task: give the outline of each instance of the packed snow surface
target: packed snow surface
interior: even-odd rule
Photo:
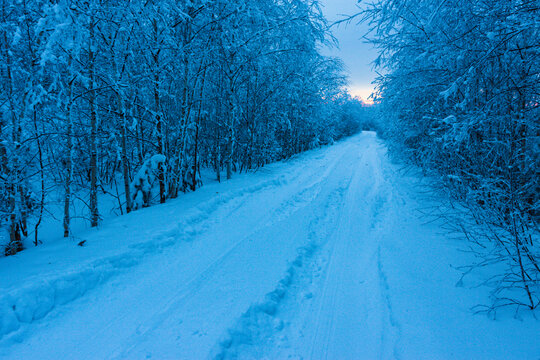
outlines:
[[[460,251],[467,243],[451,238],[437,225],[419,217],[417,210],[424,206],[417,180],[404,176],[387,160],[385,149],[373,133],[364,133],[333,146],[309,152],[220,184],[212,183],[168,203],[105,221],[99,229],[84,232],[85,247],[64,239],[0,260],[0,359],[203,359],[207,358],[330,359],[540,359],[539,322],[532,315],[517,317],[507,314],[494,319],[473,313],[472,306],[488,302],[488,289],[468,286],[453,267],[471,262],[469,255]]]

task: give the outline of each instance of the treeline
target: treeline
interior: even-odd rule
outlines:
[[[234,171],[250,170],[352,133],[359,127],[354,121],[344,124],[337,121],[352,100],[341,92],[344,82],[339,61],[320,55],[319,48],[331,39],[316,0],[187,0],[142,0],[122,1],[100,0],[0,0],[0,227],[7,235],[6,256],[21,251],[26,236],[33,234],[32,242],[39,245],[38,229],[43,217],[47,215],[47,195],[52,192],[62,193],[64,236],[69,236],[74,194],[87,193],[88,221],[95,227],[101,220],[98,194],[120,181],[120,210],[127,212],[175,197],[182,192],[194,190],[201,185],[200,168],[212,168],[217,179],[230,178]]]
[[[386,71],[378,80],[378,97],[387,125],[384,132],[395,153],[422,167],[427,174],[439,178],[453,199],[458,200],[447,215],[451,217],[449,224],[467,235],[478,258],[475,267],[497,266],[498,275],[485,281],[493,287],[494,305],[487,310],[516,305],[535,309],[540,303],[540,246],[538,242],[539,199],[540,131],[540,6],[538,1],[520,0],[449,0],[443,1],[377,0],[363,13],[372,26],[373,42],[381,53],[377,62]],[[465,213],[459,210],[464,205]]]

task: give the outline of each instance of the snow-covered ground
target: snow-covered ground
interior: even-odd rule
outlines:
[[[540,322],[528,315],[517,319],[507,314],[495,320],[473,314],[471,307],[488,302],[487,289],[456,286],[461,274],[452,268],[472,261],[460,249],[466,245],[447,236],[436,224],[425,224],[415,210],[425,205],[418,195],[414,179],[400,177],[385,156],[385,149],[373,133],[364,133],[330,147],[304,153],[287,162],[273,164],[253,174],[239,175],[229,182],[209,184],[174,201],[107,221],[97,230],[89,230],[80,237],[86,241],[84,248],[67,241],[59,241],[0,260],[0,359],[198,359],[211,358],[330,359],[540,359]]]

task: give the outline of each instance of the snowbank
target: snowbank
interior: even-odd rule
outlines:
[[[0,338],[20,328],[22,324],[27,324],[43,318],[56,307],[67,303],[82,296],[88,291],[105,282],[119,273],[140,263],[147,256],[158,253],[180,241],[189,241],[197,234],[198,230],[217,208],[233,199],[237,200],[243,196],[270,187],[278,187],[287,183],[286,176],[281,176],[214,196],[210,199],[200,204],[185,214],[177,214],[182,219],[176,223],[169,224],[161,222],[147,225],[155,227],[159,234],[155,236],[150,240],[133,243],[115,255],[99,258],[99,252],[93,255],[99,259],[91,260],[78,265],[65,268],[46,274],[40,274],[24,280],[24,284],[14,284],[11,288],[3,289],[3,293],[0,297]],[[123,224],[124,234],[116,233],[116,237],[128,237],[130,222],[139,216],[127,216],[117,219]],[[146,211],[159,211],[160,206],[156,206],[150,209],[141,210],[132,214],[140,215]],[[1,276],[9,276],[9,268],[0,269]],[[24,262],[24,252],[18,260]],[[164,227],[169,229],[164,231]]]

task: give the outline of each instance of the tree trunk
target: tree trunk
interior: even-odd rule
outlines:
[[[131,202],[130,187],[129,166],[127,153],[126,124],[126,120],[125,109],[123,100],[122,95],[118,92],[118,101],[120,109],[121,125],[120,124],[121,140],[121,149],[122,169],[124,181],[124,186],[126,205],[126,212],[129,213],[131,212]]]
[[[228,125],[227,123],[228,128],[228,132],[226,148],[227,155],[226,174],[228,180],[232,178],[232,168],[234,145],[234,110],[233,108],[234,106],[232,98],[232,90],[229,95],[228,104]]]
[[[19,168],[18,154],[20,147],[20,136],[21,128],[17,116],[15,112],[13,86],[13,81],[11,65],[11,56],[8,50],[8,42],[6,34],[4,30],[3,36],[5,51],[8,99],[12,123],[12,144],[15,144],[14,153],[11,170],[8,166],[8,159],[6,156],[5,168],[8,180],[6,186],[10,214],[8,227],[9,231],[10,241],[5,251],[5,255],[12,255],[22,250],[23,248],[21,232],[20,220],[17,213],[21,211],[18,208],[16,199],[18,195],[18,190],[20,190]],[[6,4],[3,1],[3,14],[5,14],[5,8]],[[24,202],[19,205],[24,207]]]
[[[72,123],[71,110],[72,104],[71,102],[72,84],[70,83],[69,87],[70,97],[67,114],[66,147],[66,160],[65,164],[66,168],[65,188],[64,205],[64,214],[63,223],[64,233],[64,237],[69,237],[70,233],[70,222],[71,218],[70,216],[71,194],[71,185],[73,176],[73,172],[72,157],[73,156]]]
[[[36,143],[38,151],[38,158],[40,178],[41,194],[39,208],[39,216],[34,228],[34,245],[37,246],[40,242],[38,236],[38,230],[40,225],[42,221],[45,203],[45,179],[44,168],[43,155],[41,143],[38,133],[37,118],[37,111],[34,106],[33,113],[34,127],[36,139]]]
[[[221,160],[220,156],[221,152],[220,142],[221,140],[219,136],[219,132],[220,131],[216,130],[216,143],[214,147],[214,163],[216,174],[216,180],[221,183]]]
[[[95,101],[96,94],[95,93],[95,70],[93,45],[94,33],[94,18],[91,17],[90,24],[89,55],[89,74],[91,88],[89,94],[90,118],[91,131],[90,138],[91,148],[90,167],[91,175],[90,198],[91,227],[97,227],[99,220],[98,204],[97,195],[97,119]]]
[[[158,176],[160,192],[160,203],[165,203],[165,179],[163,165],[161,162],[158,165]],[[158,145],[159,153],[162,154],[163,152],[163,148],[162,121],[160,116],[156,114],[156,127],[158,135],[157,136]]]
[[[160,105],[159,82],[160,81],[158,73],[159,73],[159,54],[160,50],[156,50],[153,54],[155,76],[154,77],[154,96],[155,106],[156,116],[155,114],[156,122],[157,140],[158,152],[164,155],[163,136],[163,123],[162,116],[160,116]],[[161,162],[158,165],[158,177],[160,192],[160,203],[165,203],[165,177],[163,165]],[[154,19],[153,21],[154,39],[157,47],[158,41],[158,29],[157,20]]]
[[[192,179],[191,190],[195,192],[197,185],[197,172],[198,168],[197,164],[198,160],[197,158],[198,152],[198,143],[199,129],[198,120],[195,125],[196,127],[195,134],[194,155],[193,166]]]
[[[64,199],[64,209],[63,226],[64,232],[63,236],[66,238],[70,236],[70,222],[71,218],[70,215],[71,193],[71,185],[73,177],[73,167],[72,163],[73,151],[73,141],[72,136],[73,128],[71,110],[72,112],[73,98],[73,85],[74,77],[68,81],[68,102],[66,110],[66,158],[65,163],[66,175],[64,187],[65,192]],[[68,66],[69,72],[68,76],[73,76],[72,71],[72,56],[70,55],[68,59]]]

